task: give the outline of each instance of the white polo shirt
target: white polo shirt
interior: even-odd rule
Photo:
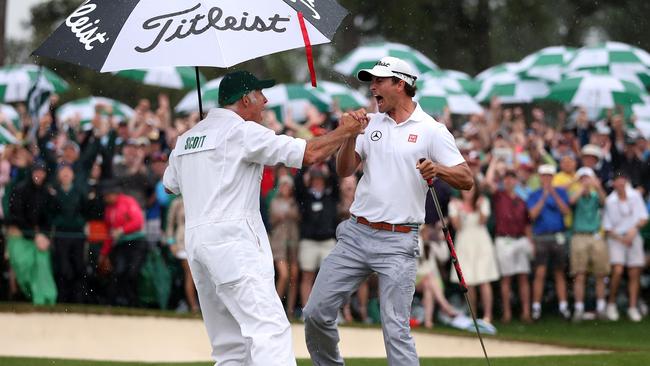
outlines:
[[[640,222],[648,218],[648,212],[645,206],[642,196],[635,190],[631,187],[626,187],[626,201],[621,201],[616,191],[611,192],[606,199],[605,204],[603,218],[603,229],[607,231],[612,231],[619,235],[623,235]]]
[[[387,222],[392,224],[411,223],[423,223],[425,216],[425,204],[428,187],[416,166],[420,158],[428,158],[435,162],[448,167],[455,166],[464,162],[453,137],[446,127],[425,113],[418,104],[408,120],[398,124],[385,113],[370,114],[370,120],[364,134],[357,136],[355,149],[363,161],[363,175],[357,187],[354,200],[350,210],[353,215],[364,217],[372,222]]]
[[[264,165],[274,165],[282,163],[289,167],[301,168],[307,141],[283,135],[277,135],[271,130],[255,122],[245,121],[237,114],[229,110],[220,108],[211,110],[206,118],[177,139],[176,147],[170,155],[169,164],[164,174],[163,183],[165,187],[176,194],[183,194],[186,218],[186,229],[205,223],[239,218],[253,214],[259,215],[260,185]]]

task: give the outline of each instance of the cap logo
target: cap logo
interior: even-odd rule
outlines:
[[[384,62],[380,60],[381,61],[378,61],[375,65],[375,66],[379,66],[390,67],[390,63]]]

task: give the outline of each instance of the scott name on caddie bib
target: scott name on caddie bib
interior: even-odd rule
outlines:
[[[204,142],[206,137],[205,135],[201,136],[192,136],[187,138],[186,141],[184,149],[189,150],[203,147]]]

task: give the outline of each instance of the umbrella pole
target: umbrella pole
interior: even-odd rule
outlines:
[[[202,98],[200,80],[199,68],[197,65],[195,68],[196,81],[197,85],[198,98],[199,104],[200,120],[203,119],[203,113]]]

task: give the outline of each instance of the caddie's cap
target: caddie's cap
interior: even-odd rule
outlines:
[[[275,85],[275,80],[260,80],[251,73],[247,71],[237,71],[225,75],[221,81],[219,87],[219,92],[218,101],[220,106],[224,106],[233,104],[242,97],[250,92],[257,90],[261,90],[265,88],[269,88]]]
[[[377,62],[372,69],[363,69],[358,72],[357,76],[360,81],[368,82],[372,80],[372,76],[381,77],[396,77],[404,81],[409,85],[414,86],[417,79],[417,75],[408,63],[396,57],[386,56]]]

